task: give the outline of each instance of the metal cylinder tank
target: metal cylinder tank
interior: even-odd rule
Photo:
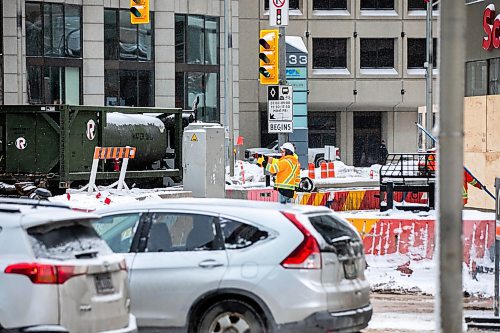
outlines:
[[[167,143],[167,137],[164,123],[159,119],[152,116],[137,114],[126,114],[114,112],[107,114],[107,123],[103,132],[103,137],[104,145],[110,147],[116,147],[129,146],[137,148],[136,157],[130,161],[131,165],[136,166],[148,166],[164,157],[166,153]]]

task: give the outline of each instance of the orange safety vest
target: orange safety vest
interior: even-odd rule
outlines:
[[[468,200],[468,184],[470,184],[475,187],[481,189],[481,185],[477,182],[477,180],[472,177],[467,171],[464,171],[464,177],[462,193],[463,203],[464,205],[467,204]]]
[[[277,159],[270,158],[266,166],[265,170],[273,174],[276,174],[275,187],[278,188],[291,190],[295,190],[296,186],[298,186],[300,181],[300,165],[296,156],[297,155],[286,155],[275,161]]]

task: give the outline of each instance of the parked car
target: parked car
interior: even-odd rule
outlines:
[[[278,140],[275,140],[265,147],[259,148],[249,148],[245,150],[245,159],[251,162],[255,161],[255,156],[259,154],[278,158],[282,156],[279,148]],[[308,163],[314,163],[315,167],[319,167],[321,163],[325,161],[326,148],[308,148]],[[335,152],[336,160],[340,160],[340,155],[339,148],[335,148]],[[303,166],[304,168],[308,166]]]
[[[0,207],[0,332],[101,332],[126,333],[137,332],[136,319],[130,312],[130,303],[127,278],[126,263],[122,255],[114,254],[92,227],[90,221],[98,216],[74,211],[65,206],[33,200],[1,199]]]
[[[353,226],[326,207],[281,204],[240,200],[186,198],[110,206],[96,211],[103,217],[93,225],[100,235],[115,252],[124,253],[130,270],[131,308],[137,319],[139,328],[158,330],[168,328],[180,332],[198,333],[213,332],[308,332],[356,332],[367,326],[372,314],[369,294],[370,288],[364,274],[365,260],[361,238]]]

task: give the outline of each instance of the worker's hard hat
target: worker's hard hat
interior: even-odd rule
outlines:
[[[295,149],[293,145],[294,144],[292,144],[288,142],[285,143],[279,148],[283,150],[286,149],[292,152],[293,153],[295,153]]]

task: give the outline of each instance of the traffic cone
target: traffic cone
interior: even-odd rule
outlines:
[[[315,179],[315,168],[314,163],[309,163],[308,166],[308,177],[311,179]]]
[[[328,178],[333,178],[335,177],[334,162],[328,162]]]
[[[326,162],[322,162],[321,165],[321,178],[327,178],[328,174],[327,173],[327,164]]]

